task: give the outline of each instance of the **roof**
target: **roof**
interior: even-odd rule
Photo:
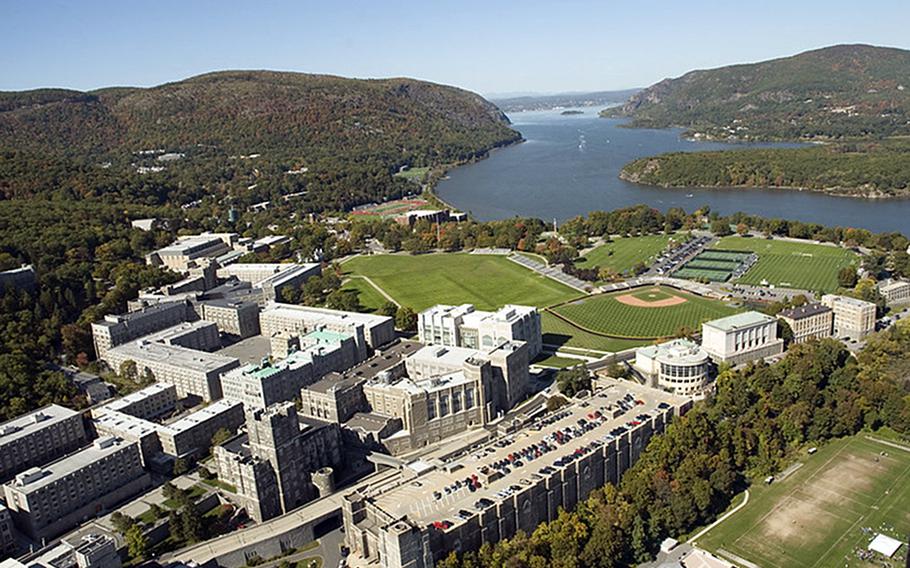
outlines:
[[[224,413],[229,411],[238,406],[242,406],[242,403],[238,401],[233,401],[221,399],[212,403],[197,411],[182,417],[166,426],[166,428],[176,433],[188,430],[195,426],[217,417]]]
[[[95,440],[92,445],[39,468],[32,468],[19,474],[13,482],[7,484],[26,494],[31,493],[56,481],[66,477],[112,454],[127,450],[131,446],[135,447],[135,442],[127,442],[117,437],[103,437]]]
[[[755,311],[748,311],[704,323],[703,325],[727,332],[739,329],[752,327],[758,325],[767,324],[775,321],[775,318]]]
[[[307,386],[304,390],[325,394],[325,393],[346,390],[366,380],[361,377],[355,377],[345,376],[336,372],[330,372],[318,381]]]
[[[416,351],[410,358],[412,361],[424,363],[430,362],[451,367],[459,368],[463,366],[465,362],[471,359],[484,357],[482,352],[474,349],[459,347],[436,345],[428,345]]]
[[[267,318],[272,315],[291,319],[315,321],[320,319],[340,322],[359,323],[370,327],[391,321],[392,317],[361,313],[342,311],[313,307],[271,302],[265,308],[261,314],[261,318]]]
[[[106,405],[106,408],[119,411],[126,407],[145,399],[167,391],[173,391],[176,400],[176,387],[172,384],[165,382],[157,382],[142,389],[126,395]]]
[[[186,301],[176,301],[162,302],[150,305],[137,310],[121,314],[107,314],[102,321],[93,323],[93,325],[112,326],[136,320],[140,320],[155,314],[155,313],[169,311],[177,309],[186,310]]]
[[[51,404],[8,421],[0,425],[0,446],[7,444],[77,415],[76,411],[55,404]]]
[[[372,412],[369,413],[359,412],[351,417],[344,425],[346,428],[360,430],[366,432],[378,432],[385,428],[388,423],[395,418]]]
[[[222,369],[237,364],[239,359],[218,354],[199,351],[179,346],[139,340],[115,347],[109,350],[109,354],[115,354],[138,362],[155,362],[172,365],[195,371],[208,372]]]
[[[886,535],[878,533],[868,546],[868,549],[884,555],[889,558],[893,556],[902,545],[902,542]]]
[[[667,363],[686,364],[697,364],[704,363],[709,357],[699,344],[687,339],[676,339],[671,341],[639,348],[636,352],[646,356],[652,359],[658,359]]]
[[[833,311],[829,307],[819,303],[812,303],[782,311],[778,315],[783,318],[794,320],[798,320],[818,315],[824,313]]]
[[[377,350],[374,356],[344,373],[345,377],[354,377],[367,379],[372,378],[394,367],[399,364],[412,354],[422,347],[422,344],[412,341],[400,341],[385,349],[381,350]]]
[[[901,289],[906,287],[910,287],[910,282],[902,280],[890,280],[879,283],[879,287],[880,291],[884,292]]]
[[[420,526],[443,519],[451,520],[457,525],[464,522],[455,513],[461,509],[475,510],[471,504],[483,497],[496,501],[501,500],[495,494],[515,484],[523,484],[522,479],[534,477],[544,465],[550,466],[558,458],[572,455],[579,449],[595,444],[603,445],[611,436],[611,429],[626,425],[639,414],[654,415],[688,403],[687,398],[638,385],[630,382],[610,379],[603,381],[607,386],[584,401],[567,407],[556,421],[549,424],[541,423],[541,429],[529,428],[517,435],[491,439],[484,447],[453,459],[443,465],[419,475],[416,479],[404,478],[395,486],[378,486],[368,493],[374,504],[394,518],[406,517]],[[463,488],[457,489],[443,499],[434,499],[433,491],[442,491],[456,482],[474,474],[483,479],[495,469],[493,463],[506,459],[508,455],[539,442],[550,440],[556,431],[577,426],[577,420],[584,418],[591,421],[591,413],[602,410],[604,417],[595,428],[583,432],[534,461],[502,473],[501,477],[492,475],[475,493]],[[643,404],[636,404],[623,413],[617,403],[621,400],[642,400]],[[571,466],[568,462],[563,466],[552,465],[554,469]],[[660,404],[670,405],[661,410]]]
[[[844,304],[859,308],[873,309],[877,306],[873,303],[851,297],[831,294],[825,294],[822,299],[823,303]]]
[[[224,243],[223,234],[218,234],[212,233],[204,234],[192,235],[180,237],[173,243],[156,251],[160,255],[182,255],[195,251],[195,249],[219,243]]]

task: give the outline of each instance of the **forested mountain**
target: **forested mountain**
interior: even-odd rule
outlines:
[[[329,76],[259,71],[229,71],[208,74],[152,88],[110,88],[86,93],[55,89],[0,94],[0,189],[7,197],[35,195],[49,190],[58,181],[72,185],[72,177],[82,178],[76,193],[84,195],[98,185],[138,172],[159,173],[161,168],[181,169],[176,162],[154,162],[162,152],[184,154],[194,170],[218,164],[219,176],[227,184],[234,180],[239,158],[254,155],[261,163],[256,165],[282,173],[307,167],[313,178],[347,176],[351,169],[369,168],[368,178],[392,173],[402,165],[430,165],[471,159],[496,146],[518,140],[521,135],[509,128],[507,118],[493,105],[477,95],[456,88],[408,79],[358,80]],[[362,201],[384,194],[361,187],[355,189]],[[48,170],[55,172],[53,178],[39,173]],[[329,206],[349,205],[346,200]]]
[[[442,148],[451,143],[468,152],[515,137],[498,109],[477,95],[451,87],[407,79],[359,80],[331,76],[259,71],[227,71],[207,74],[152,88],[109,88],[87,93],[63,90],[44,90],[0,94],[0,141],[7,147],[80,153],[179,147],[198,144],[215,145],[235,154],[289,148],[322,156],[338,148],[355,153],[376,150],[392,153],[452,153]]]
[[[632,96],[623,106],[604,111],[604,116],[630,116],[632,126],[651,127],[681,126],[710,137],[750,139],[824,139],[850,137],[874,137],[910,134],[910,51],[864,45],[837,45],[788,57],[751,64],[734,65],[710,70],[696,70],[677,78],[666,79]]]

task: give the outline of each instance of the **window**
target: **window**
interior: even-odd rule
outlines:
[[[473,408],[475,404],[474,399],[474,389],[471,387],[466,388],[464,393],[465,395],[465,409],[469,409]]]
[[[449,415],[449,395],[442,395],[439,397],[440,405],[440,416],[443,417]]]
[[[431,398],[427,400],[427,419],[432,420],[436,418],[436,407],[434,399]]]

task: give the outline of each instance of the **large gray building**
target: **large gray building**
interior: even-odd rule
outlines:
[[[300,389],[318,380],[328,373],[347,369],[362,361],[352,335],[327,331],[313,331],[298,339],[299,350],[293,351],[284,358],[274,362],[265,360],[257,364],[249,364],[231,371],[221,377],[221,389],[226,399],[243,402],[247,410],[267,407],[276,403],[292,400],[298,396]]]
[[[281,291],[286,287],[298,288],[310,278],[321,274],[321,266],[317,264],[271,263],[233,263],[218,269],[218,276],[222,278],[234,277],[242,281],[248,282],[253,286],[262,289],[266,299],[272,301],[281,301]]]
[[[261,334],[267,337],[289,332],[301,335],[313,331],[322,330],[353,335],[361,360],[366,358],[371,350],[392,342],[396,337],[393,317],[382,316],[279,303],[269,303],[260,314],[260,324]]]
[[[175,386],[180,397],[196,396],[205,401],[216,400],[222,396],[220,379],[221,375],[239,366],[240,362],[237,358],[197,350],[180,346],[141,339],[110,349],[104,359],[112,369],[119,369],[123,362],[130,361],[135,362],[140,376],[149,373],[158,381],[171,383]]]
[[[53,404],[23,415],[0,425],[0,480],[10,479],[16,474],[29,468],[46,463],[73,451],[85,444],[87,439],[81,413]]]
[[[55,462],[19,473],[14,480],[4,485],[4,489],[7,505],[19,530],[36,540],[54,537],[148,488],[150,481],[149,475],[143,469],[137,444],[110,437],[94,440],[92,445]]]
[[[164,423],[155,422],[149,419],[118,410],[112,404],[93,410],[94,428],[100,433],[139,443],[143,461],[148,466],[159,463],[165,463],[160,459],[160,454],[166,454],[168,463],[173,458],[196,459],[209,449],[213,435],[219,430],[223,429],[234,433],[244,421],[243,407],[239,401],[218,400],[199,409],[176,416]]]
[[[343,458],[340,429],[338,425],[299,417],[293,403],[285,402],[247,413],[245,433],[215,448],[214,452],[219,479],[234,486],[241,504],[254,519],[261,521],[282,514],[314,498],[318,493],[312,482],[312,473],[321,468],[341,465]]]
[[[691,403],[688,399],[623,381],[607,380],[603,388],[559,414],[554,422],[542,422],[525,435],[498,439],[466,456],[435,465],[422,462],[402,470],[398,480],[345,494],[342,506],[346,542],[357,565],[372,563],[385,567],[429,568],[453,551],[467,551],[514,536],[519,529],[530,535],[540,523],[556,519],[562,509],[572,510],[594,490],[608,483],[617,484],[625,471],[636,462],[652,435],[663,431],[672,418],[686,411]]]
[[[464,304],[457,306],[439,304],[418,314],[418,332],[420,342],[429,345],[443,345],[455,347],[463,347],[481,350],[489,350],[504,342],[511,341],[525,341],[531,360],[540,353],[542,346],[542,337],[540,315],[536,307],[515,305],[506,305],[494,312],[476,310],[472,304]]]
[[[101,321],[92,324],[92,332],[96,355],[100,359],[104,359],[108,351],[112,348],[147,335],[172,327],[195,318],[189,303],[185,301],[179,301],[156,304],[123,314],[115,315],[108,315]]]

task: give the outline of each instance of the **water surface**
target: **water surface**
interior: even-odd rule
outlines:
[[[644,203],[664,211],[675,206],[691,211],[706,204],[723,215],[741,211],[770,218],[796,219],[833,226],[860,227],[876,231],[899,231],[910,235],[910,199],[890,200],[871,200],[831,196],[815,192],[772,189],[666,189],[633,184],[619,179],[618,175],[623,165],[637,158],[667,152],[741,148],[746,145],[714,142],[695,142],[681,138],[679,129],[635,129],[619,127],[621,120],[597,118],[597,109],[584,109],[583,115],[563,115],[558,111],[523,112],[511,115],[514,127],[522,133],[526,142],[492,152],[488,159],[454,169],[438,184],[437,193],[442,199],[482,220],[502,219],[518,215],[563,220],[595,210],[609,210]]]

